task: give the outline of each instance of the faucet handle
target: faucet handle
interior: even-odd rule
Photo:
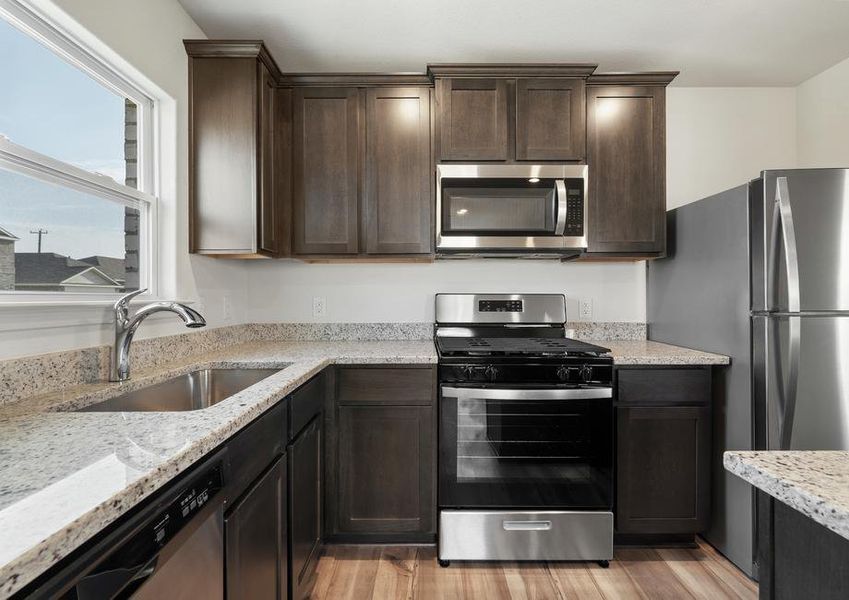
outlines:
[[[143,288],[131,292],[124,295],[117,300],[114,305],[114,309],[119,319],[126,319],[130,300],[135,297],[146,292],[149,288]]]

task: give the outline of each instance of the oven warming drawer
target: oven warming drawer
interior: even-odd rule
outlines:
[[[592,560],[596,561],[613,559],[613,513],[604,511],[497,511],[441,510],[439,524],[439,560]]]

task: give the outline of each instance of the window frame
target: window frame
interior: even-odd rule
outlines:
[[[109,177],[88,171],[17,144],[0,135],[0,167],[44,182],[69,188],[139,210],[139,287],[148,289],[139,299],[158,297],[161,286],[157,248],[158,218],[156,121],[158,109],[158,102],[107,61],[93,52],[57,24],[16,0],[0,0],[0,18],[54,52],[59,60],[63,60],[87,74],[110,91],[133,102],[137,110],[137,189],[117,182]],[[122,294],[43,291],[11,291],[0,291],[0,305],[111,304]]]

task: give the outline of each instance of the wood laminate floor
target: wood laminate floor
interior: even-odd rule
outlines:
[[[608,569],[604,569],[593,563],[455,563],[447,568],[438,567],[435,547],[429,546],[328,546],[319,563],[316,584],[311,598],[318,600],[460,599],[464,600],[673,599],[757,599],[757,585],[711,547],[703,542],[695,549],[617,549]]]

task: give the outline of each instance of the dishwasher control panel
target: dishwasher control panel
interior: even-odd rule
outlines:
[[[218,464],[208,470],[185,488],[153,524],[154,541],[158,546],[162,547],[189,521],[223,488],[222,466]]]

